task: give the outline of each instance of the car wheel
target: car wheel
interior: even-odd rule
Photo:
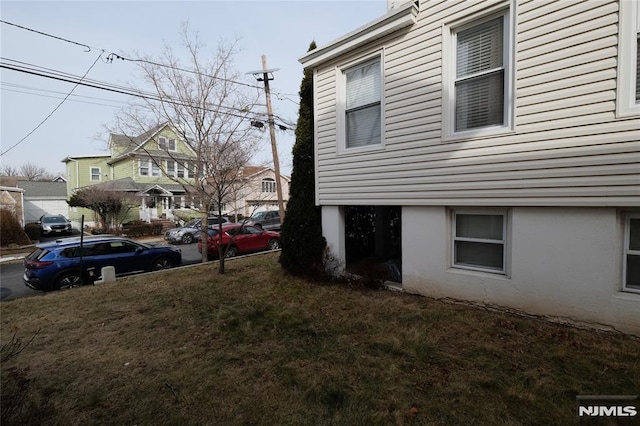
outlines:
[[[226,249],[225,258],[229,258],[237,256],[238,252],[236,247],[232,246],[231,246]]]
[[[54,285],[54,289],[59,290],[65,290],[77,287],[79,287],[82,283],[81,277],[79,272],[71,272],[65,274],[61,276],[56,280]]]
[[[185,234],[182,238],[182,243],[187,244],[191,244],[193,241],[193,235],[191,234]]]
[[[269,241],[267,246],[268,250],[275,250],[280,248],[280,243],[278,239],[273,239]]]
[[[156,271],[159,270],[169,269],[169,268],[173,267],[173,261],[168,257],[161,257],[156,259],[155,259],[152,265],[152,270]]]

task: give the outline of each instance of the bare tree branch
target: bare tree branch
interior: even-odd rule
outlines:
[[[159,59],[144,57],[145,61],[139,63],[145,82],[161,98],[159,102],[147,99],[139,100],[118,115],[115,128],[118,134],[125,135],[132,145],[141,143],[139,136],[165,122],[192,151],[192,157],[169,151],[153,152],[147,146],[138,146],[139,151],[150,158],[162,173],[173,181],[181,185],[187,195],[199,201],[198,208],[204,225],[213,205],[221,219],[223,205],[231,201],[245,183],[242,174],[242,168],[249,163],[261,139],[261,133],[250,124],[257,114],[252,111],[261,95],[257,90],[234,84],[242,77],[233,67],[233,58],[236,53],[235,43],[220,42],[213,56],[209,56],[204,50],[205,46],[196,33],[190,33],[188,23],[183,27],[182,36],[183,45],[189,65],[184,67],[171,46],[166,45]],[[168,168],[167,158],[191,172],[180,176]],[[224,261],[222,257],[219,272],[224,273]],[[196,73],[184,72],[185,68],[194,69]],[[206,226],[201,237],[206,242]],[[203,261],[207,261],[207,249],[203,253]]]

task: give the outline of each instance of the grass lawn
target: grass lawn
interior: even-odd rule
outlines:
[[[217,275],[215,263],[117,280],[115,284],[88,287],[1,303],[1,336],[2,359],[2,424],[111,424],[115,425],[200,424],[224,425],[231,424],[297,425],[477,424],[572,424],[578,422],[576,395],[637,395],[640,391],[640,339],[582,329],[401,293],[308,282],[282,274],[276,253],[228,262],[226,276]]]

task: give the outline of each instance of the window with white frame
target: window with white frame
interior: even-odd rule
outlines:
[[[626,218],[625,231],[624,263],[623,280],[623,288],[625,291],[640,292],[640,213],[628,215]]]
[[[99,167],[91,167],[90,170],[90,180],[93,181],[100,181],[101,179],[101,168]]]
[[[445,54],[449,59],[445,64],[443,75],[444,83],[448,89],[444,98],[445,110],[449,112],[443,119],[445,136],[458,137],[480,134],[509,131],[512,129],[514,105],[513,96],[513,29],[511,23],[511,11],[507,8],[481,17],[470,19],[445,27]]]
[[[636,0],[620,0],[619,23],[618,69],[617,114],[620,116],[635,115],[640,114],[640,3]]]
[[[276,183],[274,179],[270,178],[264,178],[261,183],[261,188],[262,192],[272,193],[276,192]]]
[[[185,164],[180,162],[181,161],[177,161],[176,170],[176,176],[179,178],[187,178],[188,176],[185,172]]]
[[[166,170],[167,176],[174,177],[176,176],[176,162],[172,160],[167,160],[166,163]]]
[[[158,147],[160,150],[169,151],[176,151],[176,141],[177,140],[164,137],[159,137],[158,140]]]
[[[452,266],[459,268],[506,274],[506,252],[507,216],[506,212],[476,211],[455,210],[453,214],[452,237],[453,241],[452,248]]]
[[[381,60],[378,55],[376,58],[342,70],[342,74],[344,90],[344,103],[343,120],[344,148],[348,149],[378,145],[382,144],[382,79]]]
[[[140,159],[139,162],[139,175],[142,176],[149,176],[149,161],[145,159]]]
[[[161,175],[160,169],[154,161],[150,159],[139,159],[139,176],[152,176],[156,177]]]

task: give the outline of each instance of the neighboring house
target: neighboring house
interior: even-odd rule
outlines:
[[[229,214],[233,214],[236,211],[246,217],[260,211],[279,210],[276,185],[276,174],[274,169],[270,167],[256,166],[245,166],[242,171],[245,184],[235,202],[231,204]],[[290,177],[281,174],[280,182],[285,210],[289,197],[289,191]]]
[[[0,176],[0,207],[8,210],[15,214],[19,222],[24,226],[25,222],[24,213],[24,190],[16,187],[17,181],[19,178],[15,176]]]
[[[436,0],[428,1],[389,1],[389,10],[383,17],[303,56],[299,61],[314,74],[316,204],[322,207],[323,233],[334,256],[343,261],[350,258],[350,235],[344,231],[353,210],[368,208],[375,212],[375,259],[381,262],[399,256],[401,288],[406,292],[505,306],[532,313],[614,327],[625,332],[640,334],[640,75],[639,63],[640,2],[621,0],[544,2],[540,1]],[[391,236],[400,253],[386,251]],[[391,216],[399,232],[391,234]]]
[[[57,181],[40,181],[18,180],[15,185],[24,190],[23,198],[24,200],[24,219],[26,223],[38,221],[41,216],[45,214],[57,215],[60,214],[67,217],[69,213],[67,201],[67,187],[65,182]]]
[[[24,218],[23,209],[23,196],[24,190],[20,188],[9,186],[0,186],[0,208],[8,210],[14,214],[23,227],[26,223]]]
[[[180,140],[169,124],[162,124],[138,136],[131,138],[124,135],[110,134],[108,143],[110,154],[91,156],[69,156],[62,160],[66,165],[67,193],[69,197],[80,188],[92,185],[98,185],[106,189],[121,190],[135,200],[136,208],[131,210],[125,220],[141,219],[147,221],[163,217],[172,219],[172,209],[189,207],[191,202],[182,186],[167,176],[169,174],[188,181],[193,179],[193,169],[190,161],[196,156],[188,144]],[[70,219],[78,223],[83,213],[88,224],[94,222],[94,213],[86,209],[72,208],[70,212]]]
[[[68,198],[78,189],[89,186],[122,193],[132,200],[135,207],[130,210],[122,221],[138,219],[148,221],[160,218],[174,219],[174,210],[189,210],[193,207],[199,208],[198,200],[190,198],[181,184],[167,175],[193,183],[195,154],[189,145],[180,139],[168,124],[162,124],[136,137],[132,138],[122,135],[111,134],[109,138],[110,154],[90,156],[69,156],[62,160],[66,165],[67,187]],[[222,213],[247,215],[256,210],[277,209],[277,197],[275,197],[275,174],[270,168],[246,166],[242,172],[250,180],[238,193],[235,201],[226,202]],[[70,208],[69,217],[75,224],[79,224],[81,215],[85,214],[85,222],[91,224],[95,222],[94,213],[89,210],[80,208]],[[288,200],[288,177],[283,176],[281,180],[284,192]],[[273,186],[268,185],[269,180]]]

